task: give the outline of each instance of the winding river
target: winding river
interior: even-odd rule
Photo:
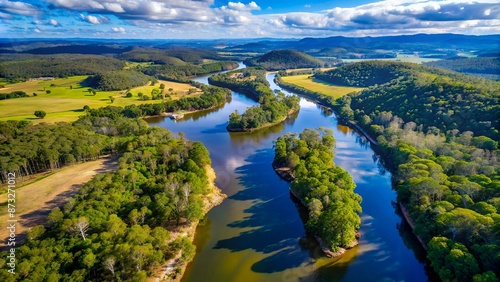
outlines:
[[[430,279],[427,269],[424,252],[395,208],[396,195],[391,185],[391,175],[383,166],[365,138],[349,128],[339,124],[335,116],[330,111],[302,98],[301,109],[295,116],[278,125],[249,133],[230,133],[225,130],[229,114],[236,110],[240,112],[257,103],[234,91],[232,101],[217,108],[188,115],[182,120],[176,122],[169,119],[155,118],[147,121],[152,125],[164,127],[176,133],[183,132],[189,139],[203,142],[210,152],[214,168],[217,174],[216,183],[228,197],[223,203],[210,211],[205,220],[197,229],[194,243],[197,247],[196,256],[187,269],[182,281],[204,282],[249,281],[426,281]],[[352,175],[357,185],[356,192],[363,196],[363,207],[360,245],[349,250],[342,257],[333,259],[322,256],[319,246],[306,232],[304,226],[308,211],[290,196],[288,183],[280,179],[271,166],[273,155],[273,141],[286,132],[300,132],[307,128],[315,128],[323,126],[333,130],[337,141],[335,161]],[[269,73],[268,78],[272,89],[280,89],[272,80],[274,75]],[[207,75],[194,80],[207,83]]]

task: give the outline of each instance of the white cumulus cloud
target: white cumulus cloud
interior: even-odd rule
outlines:
[[[253,1],[248,4],[246,4],[239,2],[229,2],[227,6],[227,8],[234,10],[242,11],[261,10],[261,8]]]
[[[236,37],[257,37],[261,36],[278,37],[330,36],[335,35],[356,36],[425,33],[498,34],[500,30],[500,5],[497,0],[388,0],[350,7],[334,7],[321,11],[315,11],[308,8],[315,4],[305,0],[297,12],[277,13],[268,6],[260,7],[257,0],[233,0],[221,5],[212,0],[38,0],[49,4],[50,11],[44,11],[45,16],[41,17],[43,5],[33,5],[34,0],[0,0],[0,17],[6,25],[24,17],[36,17],[25,22],[42,21],[44,25],[60,26],[60,22],[67,23],[55,15],[69,15],[94,26],[109,23],[113,19],[114,28],[100,26],[100,31],[134,36],[134,32],[146,36],[148,30],[154,30],[158,36],[167,36],[198,38]],[[56,20],[57,24],[46,22],[50,19]],[[265,13],[257,13],[264,8]],[[50,31],[43,30],[44,35]]]
[[[50,19],[47,24],[50,25],[55,26],[53,27],[58,27],[62,26],[58,21],[54,19]]]
[[[446,32],[469,33],[473,30],[465,28],[487,27],[491,30],[499,30],[500,24],[500,4],[491,0],[480,0],[476,2],[465,0],[430,1],[422,0],[392,0],[376,2],[351,8],[342,8],[338,7],[315,13],[293,13],[266,15],[266,21],[277,27],[286,26],[290,28],[314,31],[320,30],[324,33],[329,32],[345,33],[352,32],[366,32],[378,35],[393,31],[406,33],[417,32]]]
[[[115,27],[111,28],[112,31],[116,33],[124,33],[122,34],[126,33],[126,32],[125,28],[121,27]]]
[[[79,15],[81,20],[92,24],[101,24],[110,22],[110,19],[107,17],[103,16],[85,15],[81,14]]]
[[[13,15],[28,16],[35,16],[39,14],[40,10],[36,7],[28,3],[26,3],[18,1],[0,0],[0,18],[12,18]]]

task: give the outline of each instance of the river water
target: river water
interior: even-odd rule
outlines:
[[[187,282],[264,281],[425,281],[429,280],[423,251],[396,210],[395,205],[396,195],[391,186],[391,175],[383,166],[365,138],[349,128],[339,124],[335,116],[326,109],[304,99],[300,101],[301,108],[298,113],[281,124],[250,133],[230,133],[225,130],[229,114],[236,110],[240,112],[257,103],[241,94],[233,92],[232,101],[215,109],[186,115],[183,120],[175,122],[169,119],[155,118],[147,121],[152,125],[164,127],[176,133],[183,132],[188,139],[202,142],[210,152],[214,169],[217,174],[216,183],[228,197],[223,203],[210,211],[204,223],[197,228],[195,239],[197,250],[194,260],[190,263],[182,280]],[[307,128],[317,128],[322,126],[332,129],[336,140],[335,163],[348,171],[353,177],[357,185],[356,192],[363,196],[360,246],[350,249],[340,258],[325,258],[314,239],[307,235],[304,226],[307,215],[306,209],[293,199],[289,191],[289,184],[278,177],[270,166],[274,156],[273,141],[286,132],[300,132]],[[268,74],[272,89],[280,89],[272,81],[274,74]],[[207,75],[194,79],[207,84]]]

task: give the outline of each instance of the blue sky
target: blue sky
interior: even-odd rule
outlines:
[[[280,37],[285,38],[320,37],[337,35],[350,36],[373,36],[424,33],[454,33],[479,35],[500,33],[500,5],[497,0],[447,0],[443,1],[417,0],[368,1],[364,0],[339,1],[289,0],[272,1],[268,0],[240,1],[200,0],[22,0],[18,1],[0,0],[0,38],[31,38],[36,37],[53,38],[92,37],[113,38],[187,39]]]

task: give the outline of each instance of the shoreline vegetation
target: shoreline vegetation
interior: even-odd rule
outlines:
[[[60,159],[48,165],[36,166],[31,162],[35,161],[28,158],[26,162],[20,166],[17,164],[6,162],[5,166],[13,165],[18,168],[14,171],[18,174],[18,183],[24,185],[28,182],[33,182],[58,172],[58,168],[64,168],[67,164],[84,163],[90,160],[101,158],[104,154],[93,152],[89,155],[76,156],[76,154],[70,154],[63,158],[59,156]],[[164,104],[157,104],[129,105],[124,108],[113,106],[104,107],[118,114],[122,114],[127,117],[147,119],[157,117],[170,117],[180,112],[163,112],[159,113],[163,108],[168,107],[173,110],[178,107],[191,109],[193,106],[193,102],[202,101],[202,96],[197,97],[181,98],[187,101],[179,101],[180,106]],[[179,110],[184,115],[209,110],[220,106],[227,102],[231,97],[230,92],[226,92],[222,99],[220,93],[213,94],[215,98],[211,99],[220,102],[205,108],[201,108],[194,110],[187,110],[189,111]],[[0,173],[0,195],[6,187],[5,181],[6,177],[5,173]],[[88,109],[86,115],[92,115],[98,113],[101,109]],[[13,121],[27,127],[30,122],[22,121]],[[0,121],[0,123],[7,123],[10,121]],[[68,126],[70,124],[63,122],[64,126]],[[113,151],[105,151],[105,155]],[[3,166],[0,166],[0,170],[4,171]],[[70,131],[74,128],[70,126]],[[147,115],[149,113],[153,115]]]
[[[442,280],[477,281],[496,281],[500,270],[500,246],[498,229],[499,193],[499,164],[498,160],[499,120],[494,117],[498,114],[498,82],[490,81],[414,64],[369,61],[345,66],[314,76],[331,83],[348,86],[369,87],[360,92],[352,93],[335,100],[306,91],[306,96],[329,106],[337,113],[340,120],[365,136],[376,148],[393,173],[393,186],[397,193],[398,207],[418,240],[427,253],[430,264]]]
[[[355,184],[350,175],[343,169],[333,164],[335,140],[332,131],[322,128],[315,130],[305,129],[300,135],[288,133],[278,138],[275,145],[275,157],[272,163],[273,169],[281,178],[290,183],[290,191],[309,211],[309,217],[305,225],[308,232],[313,235],[327,257],[336,257],[344,254],[346,250],[358,245],[361,207],[360,208],[361,197],[354,192]]]
[[[180,141],[191,151],[169,165],[182,167],[189,175],[182,177],[182,170],[164,175],[170,178],[177,178],[172,185],[178,188],[167,189],[170,203],[163,201],[162,207],[154,207],[146,202],[139,210],[140,204],[128,214],[119,214],[128,211],[117,211],[112,208],[106,208],[111,214],[117,212],[118,217],[110,216],[104,226],[94,224],[96,214],[78,213],[76,219],[73,215],[74,207],[85,201],[85,192],[96,188],[90,187],[106,179],[120,175],[130,183],[122,183],[144,191],[144,176],[148,179],[155,175],[154,171],[165,159],[165,155],[155,161],[158,165],[153,165],[151,155],[149,161],[142,160],[142,164],[152,165],[147,173],[140,170],[132,171],[125,175],[123,169],[124,158],[120,158],[119,170],[94,177],[80,189],[75,197],[61,203],[59,207],[54,208],[42,225],[33,226],[26,234],[27,240],[16,256],[24,261],[20,275],[25,278],[42,279],[49,277],[59,279],[68,275],[77,275],[81,277],[101,277],[138,280],[160,279],[164,281],[180,281],[189,262],[194,255],[195,247],[192,243],[198,223],[212,208],[218,205],[227,197],[215,184],[215,173],[207,156],[209,152],[198,142],[190,142],[180,137]],[[87,108],[86,113],[71,125],[67,123],[33,125],[28,122],[6,122],[19,135],[13,138],[23,138],[22,129],[33,126],[41,129],[64,125],[71,129],[76,128],[93,131],[100,139],[97,144],[97,152],[92,151],[90,156],[78,155],[73,152],[63,152],[56,148],[51,152],[50,162],[44,163],[43,158],[27,159],[25,164],[20,166],[2,163],[0,169],[4,172],[7,167],[14,168],[20,176],[32,174],[34,168],[54,171],[49,175],[58,175],[58,169],[75,162],[85,162],[86,158],[93,158],[104,153],[115,154],[124,150],[126,155],[137,151],[137,141],[146,134],[145,126],[137,118],[148,118],[154,116],[173,116],[180,111],[184,114],[207,110],[221,105],[231,99],[231,92],[227,89],[202,84],[179,78],[172,81],[181,81],[202,90],[203,94],[193,97],[187,97],[155,104],[129,105],[123,108],[110,106],[97,109]],[[74,261],[57,262],[49,267],[45,265],[45,272],[31,264],[37,259],[38,248],[44,245],[46,249],[44,255],[51,257],[53,248],[66,248],[77,242],[65,236],[78,237],[78,232],[85,243],[89,239],[103,245],[105,238],[96,238],[96,234],[109,231],[109,224],[115,224],[120,230],[114,229],[113,233],[120,232],[126,240],[131,236],[149,233],[148,244],[131,241],[128,246],[138,245],[129,250],[134,259],[120,257],[117,250],[83,247],[87,251],[72,254]],[[119,259],[126,259],[130,270],[120,269],[118,263]],[[142,158],[150,152],[157,150],[140,147],[139,152]],[[138,124],[129,124],[130,129],[120,128],[128,123],[133,120]],[[2,277],[1,281],[12,281],[15,277]],[[155,212],[154,208],[160,208],[169,214]],[[152,138],[156,129],[152,129],[147,138]],[[58,238],[61,242],[50,242],[51,237]],[[119,204],[138,205],[131,202],[123,202]],[[204,173],[197,169],[204,164]],[[65,267],[65,272],[58,271],[59,267]],[[63,232],[64,226],[68,226],[68,232]],[[118,181],[114,180],[115,185],[123,185]],[[158,260],[159,256],[164,256],[164,261]],[[90,133],[89,142],[95,137]],[[106,240],[118,240],[118,238],[107,238]],[[107,179],[103,185],[110,185]],[[59,250],[64,255],[69,253]],[[166,139],[171,138],[167,132]],[[109,142],[115,145],[109,147]],[[128,170],[137,165],[133,164]],[[154,249],[147,249],[152,245]],[[115,242],[120,246],[121,242]]]
[[[269,83],[266,78],[266,70],[258,68],[247,68],[233,71],[212,76],[208,79],[210,84],[231,89],[242,93],[259,102],[259,105],[246,109],[242,115],[236,111],[230,115],[227,130],[231,132],[248,132],[271,126],[279,123],[285,120],[300,108],[299,102],[299,98],[294,95],[288,96],[281,92],[274,94],[269,87]]]
[[[35,123],[42,122],[76,121],[84,112],[86,108],[97,108],[109,105],[126,106],[133,104],[137,105],[149,103],[163,103],[186,97],[196,97],[203,93],[201,87],[206,85],[190,80],[193,76],[234,69],[240,66],[235,62],[217,62],[205,64],[201,67],[193,66],[188,66],[178,69],[153,64],[137,63],[133,69],[119,65],[124,69],[115,68],[98,74],[90,72],[86,75],[78,72],[69,74],[65,72],[52,77],[7,79],[0,89],[0,104],[6,105],[6,110],[0,116],[0,120],[27,120]],[[37,119],[32,113],[37,110],[43,110],[48,114],[42,119]],[[27,97],[29,103],[22,102],[18,99],[11,99],[1,100],[3,96],[8,98]],[[25,73],[21,71],[19,75],[23,74],[29,77],[35,75],[29,72]],[[81,74],[80,76],[70,76],[72,75]],[[80,71],[88,71],[86,68]],[[2,92],[11,92],[10,94]]]
[[[141,117],[145,120],[158,117],[174,117],[177,115],[181,115],[182,117],[175,118],[173,119],[179,120],[183,119],[185,115],[187,115],[203,111],[207,111],[218,107],[226,103],[230,98],[230,97],[224,101],[220,103],[207,108],[200,109],[196,110],[186,111],[182,110],[174,112],[163,112],[157,115],[148,115]]]
[[[115,108],[115,111],[121,112],[125,116],[131,118],[142,118],[144,119],[161,116],[165,117],[178,115],[179,114],[188,114],[211,109],[222,105],[231,99],[231,91],[222,87],[208,86],[202,84],[198,86],[204,91],[202,95],[194,97],[184,97],[177,100],[173,100],[154,104],[130,105],[123,108],[109,106],[106,108]],[[86,111],[91,114],[100,109],[90,109]]]
[[[356,239],[349,244],[344,248],[340,248],[336,251],[334,251],[325,243],[323,239],[318,236],[314,236],[320,247],[322,251],[327,257],[332,258],[340,256],[344,254],[346,250],[354,247],[358,245],[360,236],[357,231]],[[290,167],[283,166],[279,166],[274,160],[272,166],[275,172],[284,180],[290,183],[294,181],[295,179],[291,170]],[[298,196],[290,186],[289,190],[292,195],[305,207],[307,207],[307,203],[302,198]]]
[[[226,126],[227,131],[232,132],[251,132],[269,127],[282,123],[293,115],[299,112],[300,108],[297,107],[292,109],[283,117],[273,122],[269,122],[262,125],[256,128],[240,129],[242,128],[230,128],[230,125]]]
[[[30,166],[56,168],[64,165],[59,158],[76,161],[80,158],[93,158],[78,155],[87,141],[95,147],[92,153],[97,155],[122,153],[116,171],[96,175],[79,189],[77,195],[69,200],[61,207],[54,208],[48,215],[45,226],[37,225],[27,232],[27,241],[16,250],[16,260],[22,262],[14,275],[4,271],[0,272],[0,280],[8,282],[29,279],[36,281],[49,280],[61,280],[77,277],[87,280],[126,280],[143,281],[156,275],[175,281],[179,280],[188,262],[194,257],[195,247],[192,242],[196,226],[211,208],[221,203],[226,196],[214,184],[215,177],[208,151],[201,142],[187,141],[182,135],[175,136],[166,129],[150,127],[141,118],[126,118],[124,110],[115,106],[92,110],[73,124],[45,124],[35,125],[25,122],[3,122],[2,127],[12,147],[28,142],[33,146],[48,146],[44,152],[54,153],[49,157],[33,155],[29,161]],[[81,130],[80,134],[71,135],[79,138],[71,141],[79,144],[71,144],[63,149],[49,147],[60,143],[36,142],[28,137],[34,135],[43,140],[50,137],[62,140],[72,130]],[[2,162],[2,173],[7,169]],[[24,155],[18,149],[15,154]],[[30,132],[27,137],[23,132]]]
[[[182,251],[179,251],[175,256],[164,263],[160,270],[147,279],[151,281],[155,281],[158,279],[161,281],[168,281],[177,282],[181,280],[190,261],[182,261]],[[208,179],[209,184],[208,188],[210,192],[204,198],[203,218],[213,208],[221,204],[227,195],[222,193],[222,192],[215,184],[216,174],[212,167],[208,166],[205,169]],[[187,225],[182,226],[176,230],[171,232],[171,238],[175,239],[180,236],[184,236],[188,237],[191,243],[193,242],[197,227],[200,221],[200,218]]]
[[[377,146],[378,142],[367,132],[355,122],[351,120],[345,118],[338,113],[335,109],[335,100],[330,96],[296,85],[289,83],[283,81],[282,76],[277,72],[273,72],[277,74],[276,75],[274,80],[276,84],[283,88],[287,90],[295,93],[323,107],[325,107],[335,112],[338,119],[365,137],[372,144]]]

